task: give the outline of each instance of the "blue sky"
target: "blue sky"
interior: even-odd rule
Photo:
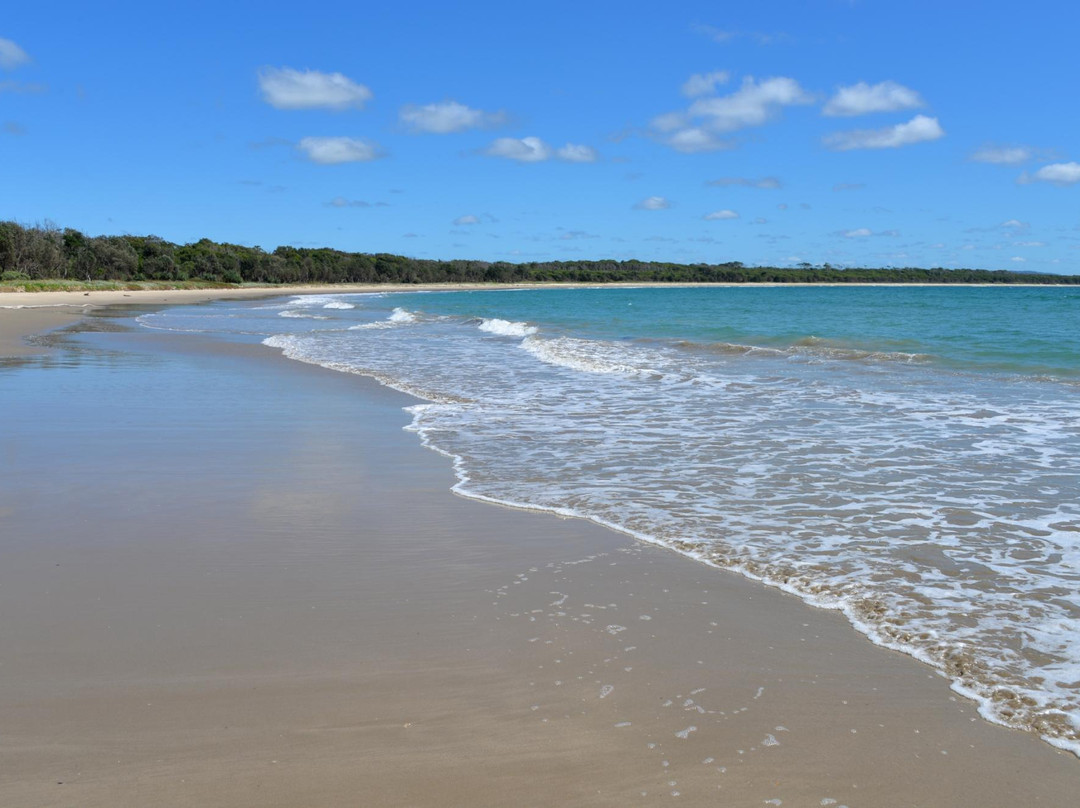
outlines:
[[[1074,3],[897,2],[807,0],[795,2],[467,4],[277,3],[10,3],[0,17],[0,219],[53,222],[89,233],[156,234],[179,243],[206,238],[265,247],[292,244],[431,257],[521,261],[626,258],[696,262],[977,267],[1080,273],[1080,106],[1077,101],[1079,7]]]

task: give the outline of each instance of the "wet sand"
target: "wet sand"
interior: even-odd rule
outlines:
[[[91,316],[96,330],[49,349],[63,360],[0,367],[0,395],[8,414],[0,439],[0,803],[5,806],[614,805],[957,806],[1072,805],[1080,783],[1080,761],[1028,735],[988,724],[937,675],[912,659],[874,647],[835,613],[811,609],[793,597],[584,522],[492,506],[452,496],[450,464],[403,431],[411,399],[363,379],[285,360],[268,348],[128,330],[117,308]]]

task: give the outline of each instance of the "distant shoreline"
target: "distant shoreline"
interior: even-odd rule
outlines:
[[[76,291],[0,291],[0,356],[16,356],[43,352],[24,343],[25,336],[73,324],[94,310],[102,307],[120,305],[189,305],[227,299],[256,299],[291,295],[356,294],[449,291],[500,291],[549,289],[660,288],[757,288],[812,287],[835,288],[867,287],[890,288],[894,287],[1047,288],[1045,284],[830,283],[742,283],[618,282],[598,283],[537,282],[520,284],[508,283],[356,284],[210,286],[198,289],[189,285],[175,289],[155,288]]]
[[[388,253],[354,252],[324,247],[279,246],[272,251],[204,238],[192,243],[176,244],[154,236],[121,235],[93,236],[51,224],[24,227],[15,221],[0,221],[0,289],[43,290],[55,285],[108,284],[114,288],[151,283],[168,285],[317,284],[424,284],[647,283],[767,283],[899,283],[1080,285],[1080,275],[984,268],[839,266],[803,262],[793,266],[747,265],[737,259],[687,263],[605,257],[587,260],[495,261],[480,259],[434,259]]]

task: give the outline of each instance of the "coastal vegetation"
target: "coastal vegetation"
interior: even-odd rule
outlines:
[[[746,266],[738,261],[687,264],[629,260],[551,261],[517,263],[459,259],[451,260],[422,259],[384,253],[355,253],[326,248],[277,247],[274,251],[204,239],[188,244],[175,244],[155,236],[89,236],[70,228],[62,229],[50,223],[28,226],[10,220],[0,222],[0,287],[43,290],[51,288],[134,288],[153,283],[172,286],[261,284],[502,283],[567,282],[590,283],[628,282],[715,283],[933,283],[956,284],[1080,284],[1080,276],[979,269],[841,267],[803,263],[795,267]]]

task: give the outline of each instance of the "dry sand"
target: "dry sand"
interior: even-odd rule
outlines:
[[[118,332],[83,335],[89,350],[57,348],[67,359],[60,368],[23,362],[0,370],[0,394],[20,426],[0,435],[0,806],[440,806],[702,804],[733,806],[1070,806],[1080,791],[1080,761],[1025,734],[987,724],[932,671],[909,658],[874,647],[836,614],[812,609],[792,597],[581,521],[490,506],[452,496],[450,464],[403,431],[409,399],[366,380],[284,360],[269,349],[157,334]]]

